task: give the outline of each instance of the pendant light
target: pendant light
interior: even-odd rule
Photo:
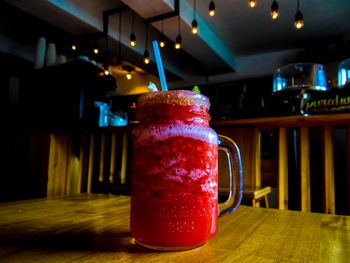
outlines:
[[[145,50],[144,55],[144,62],[145,64],[149,64],[150,61],[149,52],[146,48]]]
[[[256,5],[256,0],[249,0],[248,3],[251,8],[254,8]]]
[[[95,41],[93,45],[93,50],[92,50],[94,55],[97,55],[99,53],[99,49],[97,43],[97,41]]]
[[[105,46],[106,48],[104,53],[104,57],[103,72],[104,75],[109,75],[108,64],[108,55],[109,51],[108,40],[108,35],[106,35],[105,38]]]
[[[108,57],[109,50],[108,39],[108,35],[106,35],[105,38],[105,46],[104,59],[103,70],[102,77],[103,75],[103,74],[107,76],[110,72],[109,73]]]
[[[163,20],[161,20],[161,33],[159,37],[159,45],[162,49],[165,45],[165,36],[163,32]]]
[[[215,14],[215,5],[213,1],[211,1],[209,5],[209,14],[210,16],[214,16]]]
[[[300,10],[299,7],[300,9],[300,0],[297,0],[297,13],[295,15],[295,21],[294,26],[295,24],[296,29],[301,29],[304,25],[303,19],[303,15]]]
[[[71,45],[71,49],[73,53],[77,52],[78,50],[79,45],[79,41],[75,40],[72,40]]]
[[[271,16],[273,20],[277,19],[277,18],[279,14],[278,10],[279,8],[279,6],[277,2],[275,1],[277,0],[274,0],[271,6]]]
[[[147,48],[148,48],[148,25],[146,25],[146,42],[144,54],[144,62],[145,64],[149,64],[150,61],[150,57],[149,52]]]
[[[179,49],[181,48],[181,44],[182,40],[180,33],[180,13],[178,16],[178,36],[176,38],[175,47],[174,45],[175,49]]]
[[[193,34],[197,34],[198,32],[198,23],[196,19],[196,0],[194,0],[194,18],[192,22],[192,32]]]
[[[122,68],[124,70],[127,72],[126,75],[125,74],[127,80],[133,79],[132,78],[132,71],[135,69],[131,66],[127,65],[123,65]]]
[[[135,13],[136,12],[132,11],[132,32],[130,36],[130,44],[132,47],[136,46],[136,37],[134,33],[134,19]]]

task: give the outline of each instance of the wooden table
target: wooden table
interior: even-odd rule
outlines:
[[[350,252],[350,217],[343,216],[257,208],[242,206],[234,213],[220,218],[217,236],[202,247],[196,250],[180,252],[154,252],[135,245],[129,232],[129,197],[108,195],[84,194],[76,196],[38,199],[0,204],[0,262],[260,262],[349,262]]]

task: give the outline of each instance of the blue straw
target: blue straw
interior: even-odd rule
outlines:
[[[162,91],[168,91],[167,86],[164,71],[162,62],[159,49],[158,43],[155,39],[152,43],[153,43],[153,47],[156,60],[157,68],[158,68],[159,76],[161,84]]]

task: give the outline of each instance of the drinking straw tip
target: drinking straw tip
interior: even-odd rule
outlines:
[[[156,60],[156,62],[158,70],[160,80],[161,84],[161,87],[163,91],[168,91],[167,86],[164,71],[164,70],[160,54],[158,43],[155,39],[152,43],[153,43],[153,47]]]

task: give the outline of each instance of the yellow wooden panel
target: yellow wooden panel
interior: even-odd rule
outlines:
[[[253,171],[252,171],[255,176],[255,186],[261,186],[261,134],[259,130],[260,129],[255,128],[253,131],[253,138],[254,142],[253,146],[253,150],[255,158],[255,164],[256,165],[252,166]]]
[[[327,126],[323,128],[323,167],[324,189],[324,212],[330,214],[335,214],[335,191],[334,176],[334,172],[333,139],[333,131],[332,127]]]
[[[309,132],[309,128],[307,127],[301,127],[299,130],[299,152],[300,160],[299,171],[300,176],[301,198],[301,211],[311,211],[311,205],[310,182],[310,149]]]
[[[347,172],[347,178],[348,188],[347,186],[348,192],[348,213],[350,216],[350,126],[348,126],[346,130],[346,148]]]
[[[67,192],[66,184],[67,180],[67,171],[69,151],[70,140],[68,135],[56,134],[51,134],[50,137],[49,163],[48,173],[47,196],[65,195]]]
[[[87,193],[91,193],[91,189],[93,173],[94,165],[94,160],[95,142],[95,134],[91,134],[90,137],[90,143],[89,158],[88,171],[87,188]]]
[[[110,165],[110,170],[109,183],[114,183],[116,177],[116,173],[115,169],[116,165],[117,145],[117,135],[116,133],[112,133],[111,140],[111,148]]]
[[[98,180],[99,182],[103,182],[104,178],[104,162],[106,146],[106,136],[103,132],[101,135],[101,141],[100,154],[99,171],[99,175]]]
[[[279,209],[288,209],[288,155],[287,146],[288,148],[287,141],[287,128],[279,128],[278,131],[278,205]]]
[[[52,134],[50,134],[49,142],[50,146],[49,151],[49,164],[48,173],[47,192],[47,196],[54,196],[54,190],[55,180],[54,171],[52,168],[52,166],[54,166],[56,162],[56,143],[55,136]]]
[[[126,176],[127,168],[127,164],[128,146],[128,134],[127,132],[123,132],[122,150],[121,168],[121,184],[125,184],[126,182],[127,174]]]
[[[79,160],[78,172],[78,176],[77,187],[78,193],[81,193],[82,191],[82,181],[85,175],[84,174],[84,164],[86,156],[85,155],[85,135],[83,134],[81,135],[80,150],[79,157],[78,162]]]
[[[66,192],[66,194],[76,194],[81,193],[82,170],[82,169],[84,154],[84,135],[81,135],[81,145],[79,154],[80,158],[79,157],[74,155],[72,145],[73,147],[73,139],[78,139],[77,137],[69,136],[69,142],[68,140],[69,145],[67,153],[67,160],[68,164],[67,171]]]

